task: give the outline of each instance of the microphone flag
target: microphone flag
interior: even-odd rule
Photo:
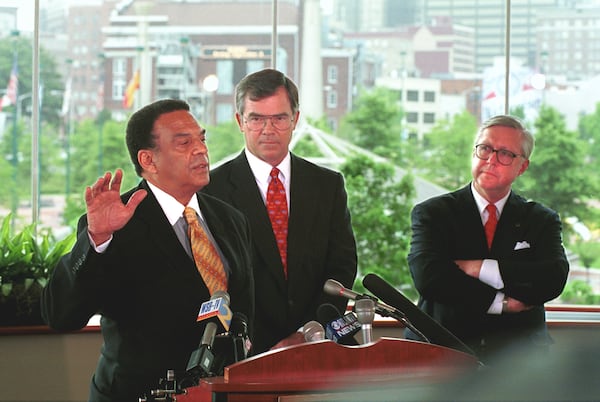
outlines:
[[[213,317],[217,317],[219,321],[225,329],[225,331],[228,331],[231,323],[232,316],[232,312],[228,305],[227,299],[223,297],[219,297],[217,298],[208,300],[202,303],[197,318],[197,322],[201,321],[206,320]]]

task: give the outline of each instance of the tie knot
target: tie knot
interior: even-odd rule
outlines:
[[[486,207],[486,209],[491,217],[493,215],[495,218],[497,209],[495,205],[496,204],[488,204]]]
[[[270,173],[270,177],[273,179],[278,179],[279,173],[279,169],[275,167],[273,167]]]
[[[188,206],[189,207],[185,207],[184,212],[184,216],[188,225],[194,222],[197,222],[197,218],[196,211],[192,208]]]

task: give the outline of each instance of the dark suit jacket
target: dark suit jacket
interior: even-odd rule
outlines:
[[[184,371],[191,353],[199,344],[205,324],[196,320],[200,305],[211,297],[193,261],[184,250],[168,220],[146,182],[142,181],[138,188],[146,189],[148,194],[125,227],[115,233],[107,250],[102,255],[95,252],[88,239],[86,217],[80,219],[78,227],[78,239],[72,251],[61,259],[42,295],[42,314],[48,324],[56,330],[74,330],[84,327],[92,315],[100,312],[104,343],[91,387],[90,400],[134,401],[150,389],[156,389],[160,378],[164,378],[168,369],[175,369],[177,374]],[[204,194],[198,194],[199,205],[210,229],[232,270],[228,286],[231,311],[245,313],[251,322],[253,316],[254,292],[249,249],[250,239],[248,223],[242,214],[219,200]],[[128,200],[134,189],[122,196],[124,203]]]
[[[481,350],[482,340],[486,345],[486,353],[493,353],[509,346],[534,345],[548,341],[545,320],[544,303],[559,296],[566,282],[569,266],[562,243],[560,220],[557,213],[535,202],[528,201],[511,191],[497,226],[491,250],[488,250],[481,218],[469,185],[457,191],[430,199],[415,206],[412,212],[412,239],[408,262],[416,287],[420,294],[419,307],[452,332],[476,351]],[[454,264],[453,260],[497,259],[505,287],[500,291],[535,308],[516,314],[491,315],[486,313],[498,290],[465,274]]]
[[[238,157],[211,171],[211,182],[202,190],[229,203],[246,215],[251,225],[253,248],[253,265],[256,288],[256,308],[253,353],[260,353],[267,350],[282,339],[290,335],[307,322],[316,319],[316,310],[321,303],[333,303],[343,313],[348,302],[340,297],[332,297],[324,294],[323,287],[325,280],[332,278],[351,288],[356,275],[357,263],[356,246],[347,205],[347,196],[341,174],[315,165],[292,154],[291,167],[290,210],[288,228],[288,281],[284,279],[283,268],[265,205],[246,157],[243,151]]]

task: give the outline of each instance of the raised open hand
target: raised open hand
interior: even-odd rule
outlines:
[[[112,178],[112,174],[108,172],[97,180],[95,184],[85,189],[85,200],[87,209],[88,231],[96,245],[101,244],[110,239],[111,235],[117,230],[121,229],[132,217],[137,207],[147,194],[145,190],[135,191],[125,205],[121,200],[120,195],[120,190],[123,173],[121,169],[117,169]]]

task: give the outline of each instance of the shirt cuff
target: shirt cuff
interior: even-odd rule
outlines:
[[[101,254],[105,252],[113,238],[112,234],[109,239],[103,243],[99,245],[96,245],[93,240],[89,232],[88,231],[88,236],[90,243],[96,252]]]
[[[500,274],[498,262],[497,260],[489,259],[484,259],[481,268],[479,276],[480,281],[489,285],[496,289],[500,289],[504,288],[504,283]]]
[[[492,303],[487,312],[489,314],[493,314],[498,315],[502,314],[504,294],[501,292],[497,292],[495,297]]]

